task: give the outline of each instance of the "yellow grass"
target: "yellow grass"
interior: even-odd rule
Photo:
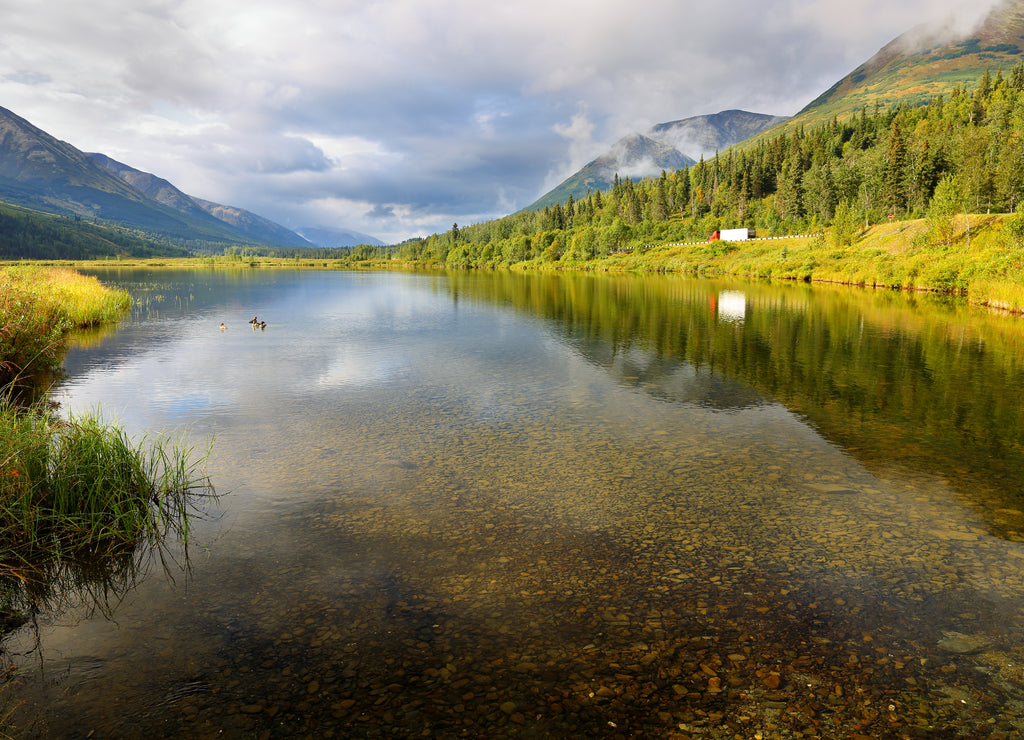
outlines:
[[[32,264],[18,264],[0,268],[0,294],[9,295],[17,294],[36,304],[36,311],[66,320],[71,326],[87,326],[115,319],[130,307],[130,297],[125,291],[118,291],[105,286],[95,277],[83,275],[67,267],[49,267]]]
[[[115,320],[131,307],[131,299],[126,291],[112,289],[101,284],[97,278],[82,275],[66,267],[48,267],[35,264],[17,264],[0,267],[0,385],[11,379],[36,370],[45,370],[57,363],[62,352],[64,335],[72,328],[89,326]]]

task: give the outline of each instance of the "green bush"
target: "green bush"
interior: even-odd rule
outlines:
[[[1004,229],[1009,236],[1012,246],[1019,249],[1024,246],[1024,213],[1019,208],[1016,212],[1007,218],[1004,224]]]

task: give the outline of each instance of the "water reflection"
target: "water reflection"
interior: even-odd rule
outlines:
[[[39,679],[74,683],[89,680],[102,671],[105,660],[91,655],[72,658],[67,665],[53,665],[46,634],[52,624],[63,623],[73,628],[98,620],[116,624],[117,612],[138,585],[153,574],[158,574],[171,583],[184,584],[188,576],[188,552],[183,542],[166,535],[95,552],[85,549],[48,555],[44,553],[13,559],[8,552],[0,563],[0,728],[5,736],[50,734],[49,730],[33,727],[35,720],[26,725],[8,725],[8,714],[19,704],[18,691],[29,667],[37,671]],[[183,518],[170,525],[174,530],[187,531],[187,522]]]
[[[171,579],[187,576],[187,554],[183,549],[177,555],[164,543],[148,543],[144,545],[133,545],[95,555],[79,551],[74,558],[51,558],[34,562],[4,563],[0,575],[0,615],[3,619],[0,637],[43,615],[48,619],[56,619],[72,611],[85,619],[97,614],[105,618],[113,618],[119,605],[130,591],[158,565],[165,576]]]
[[[746,296],[742,291],[730,290],[722,290],[718,296],[717,306],[719,320],[731,323],[742,323],[746,314]]]
[[[585,277],[543,276],[544,286],[529,285],[531,278],[506,275],[490,281],[454,275],[455,292],[549,317],[571,343],[604,367],[629,367],[625,375],[656,395],[685,399],[700,396],[715,405],[719,387],[743,406],[764,397],[782,403],[811,422],[815,428],[870,467],[892,472],[899,467],[943,477],[987,519],[991,533],[1020,540],[1024,527],[1021,481],[1024,473],[1024,406],[1017,401],[1018,389],[1024,385],[1024,325],[1019,319],[974,311],[954,299],[824,287],[748,285],[741,291],[727,283],[605,276]],[[682,389],[670,394],[653,379],[664,375],[664,367],[693,379]]]
[[[200,273],[158,289],[194,296],[179,314],[137,315],[111,340],[69,358],[69,380],[58,397],[72,408],[101,402],[137,430],[187,422],[195,435],[217,434],[209,472],[225,491],[224,517],[195,531],[198,551],[187,591],[149,577],[118,607],[115,625],[102,619],[40,625],[47,657],[40,676],[25,679],[23,721],[40,735],[165,736],[586,736],[793,737],[1014,736],[1023,732],[1024,549],[997,516],[1013,517],[1012,491],[1019,425],[973,437],[986,405],[1007,399],[1020,364],[1015,324],[946,304],[922,305],[903,296],[655,278],[457,273],[452,275],[262,274],[230,281]],[[722,291],[744,293],[743,321],[721,321]],[[254,313],[268,317],[266,332],[234,329]],[[946,419],[954,401],[964,406],[960,422]],[[948,439],[972,443],[969,451],[947,450]],[[1020,411],[1000,409],[1000,421],[1014,422]]]

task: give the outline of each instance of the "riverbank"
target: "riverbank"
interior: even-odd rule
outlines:
[[[169,449],[162,439],[134,444],[120,428],[93,415],[59,417],[45,400],[30,401],[20,392],[22,379],[28,387],[61,361],[65,336],[71,329],[118,320],[131,306],[130,294],[104,285],[95,277],[83,275],[69,268],[32,264],[0,266],[0,617],[11,611],[11,594],[31,580],[19,568],[38,569],[40,560],[80,561],[84,555],[94,558],[137,543],[141,537],[163,535],[167,530],[185,527],[185,510],[194,490],[205,485],[199,463],[192,462],[192,450]]]
[[[707,276],[726,275],[751,279],[794,280],[963,295],[973,304],[1024,313],[1024,241],[1017,234],[1013,216],[991,215],[957,216],[949,244],[936,243],[925,219],[881,224],[865,229],[849,244],[837,244],[828,231],[812,236],[755,240],[735,243],[723,242],[656,246],[611,256],[596,263],[599,269],[676,272]]]
[[[728,276],[746,279],[818,282],[962,295],[972,304],[1024,314],[1024,220],[1019,215],[977,214],[956,216],[946,225],[947,241],[937,240],[935,224],[923,219],[891,222],[863,228],[846,239],[839,239],[831,228],[809,236],[764,238],[745,242],[706,242],[654,245],[634,244],[606,257],[585,260],[551,253],[535,259],[507,264],[497,256],[490,260],[411,260],[398,257],[315,259],[227,256],[182,258],[124,259],[95,262],[55,261],[34,264],[53,267],[166,268],[392,270],[453,269],[489,269],[655,273],[676,273],[698,276]],[[486,253],[486,245],[473,245],[466,250]]]
[[[26,372],[46,369],[59,363],[62,353],[64,336],[72,329],[116,320],[130,308],[131,298],[127,292],[103,286],[97,278],[79,274],[68,266],[58,266],[40,263],[16,263],[0,267],[0,387]]]
[[[172,531],[182,541],[187,535],[187,512],[199,494],[213,492],[201,470],[209,454],[196,458],[192,449],[173,446],[161,439],[132,442],[121,428],[92,414],[60,418],[45,400],[29,401],[32,393],[21,393],[23,384],[29,389],[62,360],[65,337],[70,330],[118,320],[131,306],[131,296],[125,291],[104,286],[96,277],[83,275],[65,266],[20,263],[0,267],[0,638],[21,613],[29,613],[46,594],[55,568],[65,575],[118,553],[129,554],[142,539],[158,540]],[[2,735],[4,710],[0,701],[0,731]]]
[[[12,737],[17,729],[10,721],[17,704],[8,693],[18,674],[4,653],[3,639],[40,613],[54,613],[81,598],[94,601],[100,610],[129,591],[139,569],[138,549],[144,543],[160,548],[168,537],[187,544],[190,515],[201,499],[215,494],[204,469],[210,450],[196,456],[194,448],[177,445],[163,439],[132,441],[120,426],[103,421],[96,413],[60,418],[49,404],[40,401],[25,408],[0,397],[0,737]]]

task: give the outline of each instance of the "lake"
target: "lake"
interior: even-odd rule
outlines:
[[[955,299],[823,286],[580,274],[111,270],[94,273],[133,292],[137,306],[119,327],[82,335],[67,354],[64,377],[52,393],[64,413],[97,408],[138,437],[169,432],[202,449],[213,438],[208,470],[219,496],[193,525],[188,548],[153,554],[102,587],[74,587],[3,643],[18,668],[15,722],[30,737],[571,737],[785,738],[1022,737],[1024,716],[1024,319],[979,311]]]

